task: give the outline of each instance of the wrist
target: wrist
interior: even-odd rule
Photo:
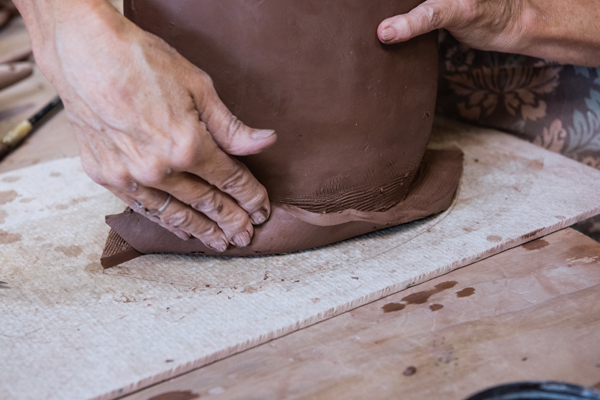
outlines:
[[[57,44],[61,36],[95,36],[105,34],[111,29],[117,30],[122,17],[107,0],[13,0],[23,17],[28,30],[32,47],[37,62],[42,65],[57,57]]]

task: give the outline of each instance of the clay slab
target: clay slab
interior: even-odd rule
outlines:
[[[124,205],[86,178],[76,158],[58,160],[0,175],[0,280],[9,282],[9,288],[0,289],[0,393],[7,399],[114,398],[322,320],[559,229],[600,212],[600,171],[596,170],[501,133],[445,123],[433,138],[432,148],[456,145],[465,152],[465,169],[456,200],[447,212],[427,219],[312,251],[276,257],[226,259],[154,254],[103,272],[98,260],[108,231],[102,216],[120,211]]]

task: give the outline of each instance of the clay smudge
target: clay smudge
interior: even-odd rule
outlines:
[[[16,191],[12,190],[8,191],[0,191],[0,205],[6,204],[11,202],[15,200],[17,198],[18,194]]]
[[[193,391],[173,391],[171,392],[167,392],[150,398],[147,400],[192,400],[199,399],[201,395],[191,392]]]
[[[450,289],[457,285],[459,283],[455,281],[448,281],[435,285],[434,289],[413,293],[401,299],[408,304],[423,304],[427,302],[430,297],[445,290]]]
[[[22,178],[19,176],[7,176],[9,177],[4,177],[2,180],[2,182],[10,183],[18,181],[18,180]]]
[[[61,175],[61,173],[59,172],[53,172],[48,176],[53,177],[60,177]]]
[[[20,241],[22,239],[22,235],[17,233],[10,233],[1,229],[0,230],[0,244],[8,244]]]
[[[495,243],[500,242],[502,241],[502,237],[495,235],[489,235],[491,236],[487,236],[486,240],[490,242],[494,242]]]
[[[256,287],[252,286],[245,286],[241,293],[246,293],[250,294],[255,293],[259,290]]]
[[[33,198],[24,198],[18,201],[21,203],[29,203],[35,199]]]
[[[386,313],[399,311],[403,310],[406,306],[405,304],[401,303],[388,303],[382,307],[383,312]]]
[[[6,217],[8,217],[8,213],[4,210],[0,209],[0,224],[3,224],[5,221]]]
[[[542,229],[538,229],[531,232],[520,237],[520,239],[526,240],[532,238],[542,231]]]
[[[456,293],[457,297],[460,298],[468,297],[474,294],[475,292],[475,288],[471,287],[469,287],[457,292]]]
[[[60,251],[68,257],[75,257],[79,256],[82,252],[81,248],[79,246],[73,245],[71,246],[58,246],[54,249],[57,251]]]
[[[404,370],[403,375],[409,377],[407,376],[411,376],[417,373],[417,368],[413,366],[409,366]]]
[[[437,311],[443,308],[444,308],[444,306],[440,304],[433,304],[429,307],[432,312],[433,312]]]
[[[526,250],[529,251],[538,250],[548,246],[550,243],[543,239],[540,239],[529,242],[521,246]]]

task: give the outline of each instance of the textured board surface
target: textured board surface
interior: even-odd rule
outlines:
[[[98,261],[109,228],[103,224],[103,215],[120,211],[124,205],[86,178],[76,158],[58,160],[0,175],[0,280],[9,282],[9,288],[0,289],[0,349],[0,393],[7,399],[28,399],[109,398],[124,394],[309,325],[559,229],[600,212],[600,172],[504,134],[480,129],[449,125],[433,139],[432,148],[455,144],[465,152],[465,170],[456,200],[448,211],[427,219],[316,250],[275,257],[227,259],[165,255],[149,255],[104,272]]]

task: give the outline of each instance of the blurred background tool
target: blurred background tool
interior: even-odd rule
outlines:
[[[3,137],[0,143],[0,161],[22,142],[33,130],[41,125],[57,111],[62,105],[61,99],[57,96],[36,114],[27,120],[20,123]]]

